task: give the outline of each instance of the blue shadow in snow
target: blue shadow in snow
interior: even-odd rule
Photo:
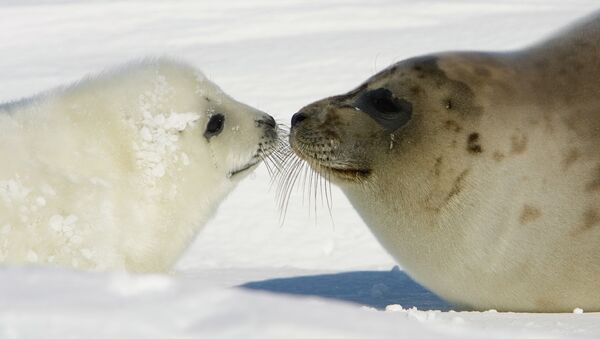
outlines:
[[[420,310],[451,310],[452,306],[412,280],[409,276],[396,267],[390,271],[362,271],[284,278],[280,278],[246,283],[239,287],[248,289],[265,291],[277,293],[306,296],[314,296],[351,302],[380,309],[384,309],[389,304],[400,304],[404,308],[416,307]]]

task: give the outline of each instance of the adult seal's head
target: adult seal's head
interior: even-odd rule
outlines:
[[[332,180],[359,183],[372,176],[381,177],[387,176],[390,161],[400,161],[399,157],[414,158],[413,152],[424,152],[423,147],[440,146],[450,143],[457,147],[458,141],[453,133],[432,133],[441,120],[448,131],[452,132],[458,127],[459,121],[463,124],[476,120],[482,109],[476,102],[473,91],[466,83],[449,79],[447,74],[440,68],[440,56],[428,56],[407,60],[391,67],[369,79],[363,84],[349,93],[325,99],[309,105],[293,116],[290,142],[299,156],[315,165],[316,169],[328,174]],[[449,139],[425,142],[424,138],[444,138]]]
[[[313,169],[340,186],[381,243],[415,279],[452,302],[478,309],[491,308],[518,311],[569,311],[576,307],[600,311],[600,295],[596,291],[600,277],[600,100],[600,17],[595,15],[532,47],[509,53],[441,53],[401,61],[377,74],[352,91],[311,103],[293,116],[290,143],[296,154],[310,164]]]

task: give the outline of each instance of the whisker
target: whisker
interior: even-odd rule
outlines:
[[[293,188],[298,178],[301,171],[305,164],[303,163],[301,159],[297,159],[293,166],[291,171],[285,187],[281,197],[281,202],[280,207],[283,211],[283,217],[282,224],[285,219],[285,215],[287,214],[287,211],[291,197],[291,193],[293,192]]]
[[[318,218],[318,205],[327,206],[329,217],[333,226],[333,196],[331,184],[331,170],[323,166],[316,160],[299,156],[296,152],[300,154],[310,154],[314,152],[305,145],[295,145],[296,151],[294,151],[286,140],[289,135],[287,125],[278,123],[276,128],[283,130],[278,134],[281,136],[265,161],[273,172],[271,179],[271,185],[276,187],[275,199],[280,210],[280,222],[282,226],[285,222],[293,193],[302,191],[302,205],[308,207],[309,215],[314,212],[315,224]],[[315,136],[304,133],[303,138],[314,140]],[[341,162],[342,167],[345,162]]]

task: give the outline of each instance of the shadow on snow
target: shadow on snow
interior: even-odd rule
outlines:
[[[452,310],[452,305],[444,301],[415,282],[402,271],[395,267],[390,271],[360,271],[330,274],[273,279],[246,283],[239,287],[248,289],[265,291],[277,293],[305,296],[314,296],[351,302],[380,309],[384,309],[389,304],[400,304],[404,308],[416,307],[420,310]]]

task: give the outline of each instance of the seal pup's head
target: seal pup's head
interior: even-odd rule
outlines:
[[[245,176],[276,149],[278,142],[278,127],[273,117],[259,110],[238,101],[229,96],[197,69],[184,63],[164,58],[149,60],[133,66],[133,70],[126,72],[127,78],[123,79],[120,88],[135,88],[137,100],[133,104],[127,114],[138,134],[136,152],[136,157],[147,178],[156,181],[166,175],[183,175],[177,171],[196,172],[193,179],[197,182],[206,182],[205,188],[214,187],[218,183],[235,183]]]
[[[276,148],[278,140],[278,127],[273,117],[259,110],[235,100],[218,89],[215,85],[211,83],[211,88],[205,88],[205,114],[199,118],[196,134],[201,135],[202,142],[206,144],[211,156],[214,166],[219,169],[220,173],[232,181],[238,181],[252,171],[261,161],[266,159]]]

